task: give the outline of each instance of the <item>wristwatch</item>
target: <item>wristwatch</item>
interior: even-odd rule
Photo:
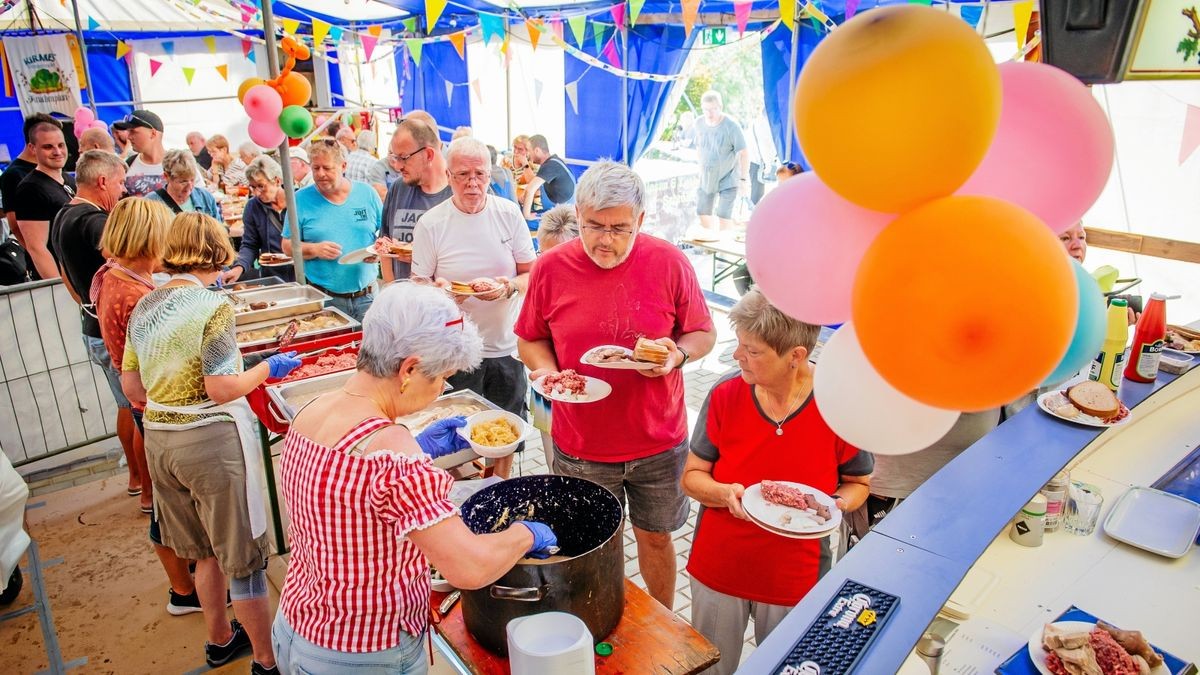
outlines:
[[[676,348],[683,356],[682,360],[675,367],[675,369],[680,369],[687,363],[690,358],[690,354],[683,349],[677,346]]]

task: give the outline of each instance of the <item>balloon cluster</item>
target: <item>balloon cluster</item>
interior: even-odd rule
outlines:
[[[97,119],[91,109],[82,105],[76,109],[74,116],[73,133],[78,140],[87,129],[101,129],[107,131],[107,124],[102,120]]]
[[[280,45],[287,59],[278,78],[269,81],[258,78],[249,78],[241,83],[238,90],[238,97],[251,121],[248,126],[249,137],[256,144],[264,148],[278,147],[287,138],[302,138],[313,129],[313,117],[305,107],[311,95],[311,86],[305,77],[292,71],[297,60],[307,60],[312,56],[308,46],[290,36],[285,36]]]
[[[828,36],[813,52],[798,80],[794,108],[797,138],[814,171],[781,184],[756,206],[747,233],[747,262],[758,287],[780,310],[802,321],[819,324],[845,323],[823,348],[814,383],[817,404],[832,429],[847,441],[877,454],[901,454],[926,448],[946,433],[962,411],[980,411],[1008,403],[1043,384],[1061,382],[1088,363],[1104,338],[1104,301],[1097,285],[1064,251],[1056,235],[1075,225],[1104,189],[1113,161],[1113,134],[1105,115],[1082,82],[1055,68],[1038,63],[995,63],[984,42],[958,16],[909,4],[860,13]]]

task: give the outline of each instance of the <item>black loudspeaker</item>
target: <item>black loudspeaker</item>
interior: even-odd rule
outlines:
[[[1145,0],[1042,0],[1040,15],[1044,62],[1062,69],[1074,75],[1086,84],[1099,84],[1119,82],[1123,79],[1127,55]]]

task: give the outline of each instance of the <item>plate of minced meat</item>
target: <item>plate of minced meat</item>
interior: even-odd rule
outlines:
[[[571,403],[584,403],[598,401],[608,396],[612,391],[612,387],[606,382],[590,377],[580,375],[575,371],[570,369],[546,375],[533,382],[532,387],[536,392],[549,399],[560,402]]]
[[[584,353],[580,360],[582,363],[600,368],[613,369],[647,370],[659,367],[660,364],[644,361],[639,361],[634,358],[632,349],[613,345],[601,345],[593,348]]]
[[[1104,622],[1062,621],[1040,626],[1029,639],[1028,652],[1034,665],[1042,675],[1064,675],[1080,672],[1108,675],[1138,675],[1143,672],[1152,675],[1171,675],[1162,658],[1138,631],[1121,630]]]
[[[760,483],[747,487],[742,498],[743,509],[757,524],[769,530],[782,534],[804,535],[827,534],[839,526],[843,515],[832,497],[808,485],[794,482],[765,480]]]

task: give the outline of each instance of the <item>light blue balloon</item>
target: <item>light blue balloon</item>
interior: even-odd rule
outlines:
[[[1064,381],[1075,375],[1099,353],[1104,340],[1107,326],[1105,298],[1094,278],[1084,269],[1080,263],[1072,259],[1079,302],[1079,311],[1075,331],[1067,351],[1059,364],[1045,380],[1041,386],[1053,385]]]

